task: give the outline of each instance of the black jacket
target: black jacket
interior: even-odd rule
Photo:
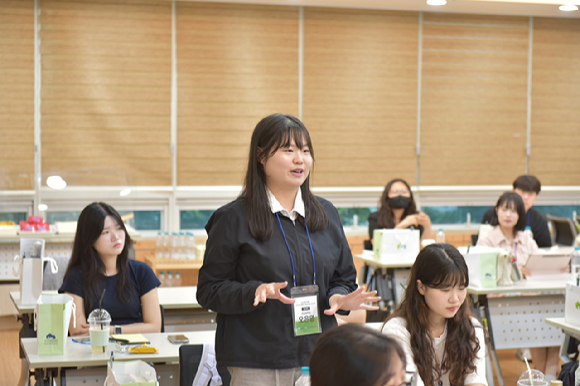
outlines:
[[[542,248],[551,247],[552,245],[551,236],[548,227],[548,220],[539,212],[532,207],[527,213],[526,216],[529,216],[529,223],[527,223],[531,228],[533,235],[533,237],[539,247]],[[496,208],[492,207],[485,212],[482,219],[482,224],[490,224],[493,218],[495,209]]]
[[[294,337],[291,305],[286,305],[276,300],[268,300],[263,304],[253,307],[256,288],[263,283],[288,281],[288,286],[281,291],[289,297],[293,281],[291,260],[277,219],[273,213],[274,225],[272,238],[260,242],[250,235],[246,214],[245,199],[240,198],[216,210],[206,226],[208,237],[203,265],[200,270],[197,291],[198,302],[204,307],[217,312],[216,353],[218,365],[254,368],[280,369],[307,366],[311,349],[319,334]],[[326,200],[318,198],[329,216],[330,224],[328,228],[310,233],[316,264],[317,283],[319,287],[319,315],[323,331],[336,325],[335,317],[324,315],[323,310],[329,308],[328,299],[332,294],[348,294],[356,289],[356,272],[337,210]],[[280,216],[287,240],[293,255],[298,286],[313,284],[313,269],[312,258],[305,228],[301,219],[296,219],[295,226],[288,217]]]

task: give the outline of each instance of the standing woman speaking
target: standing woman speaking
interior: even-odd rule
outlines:
[[[202,306],[217,312],[216,355],[219,366],[227,366],[232,378],[232,386],[259,385],[293,386],[300,373],[300,367],[308,365],[310,351],[321,332],[337,324],[334,314],[360,309],[373,310],[377,308],[363,303],[377,301],[376,292],[364,293],[362,288],[356,290],[356,272],[338,213],[331,203],[312,194],[309,187],[309,175],[313,162],[313,150],[309,133],[301,121],[290,115],[274,114],[260,120],[252,135],[248,165],[243,190],[236,200],[218,209],[213,215],[206,226],[208,237],[203,265],[199,274],[197,298]]]

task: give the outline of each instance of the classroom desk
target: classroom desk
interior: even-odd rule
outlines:
[[[50,374],[59,386],[61,385],[65,374],[62,370],[66,368],[87,367],[103,366],[96,369],[85,369],[82,376],[88,376],[89,372],[93,378],[97,376],[104,377],[106,373],[106,365],[110,358],[110,353],[117,344],[110,342],[108,353],[92,354],[90,345],[72,342],[72,337],[68,337],[66,344],[65,353],[61,355],[52,355],[42,356],[38,355],[38,338],[21,338],[21,346],[31,367],[37,369],[44,369],[44,373]],[[151,344],[160,351],[155,354],[144,354],[114,353],[115,361],[128,360],[142,360],[152,363],[170,363],[179,361],[179,344],[171,344],[166,337],[171,333],[145,333],[144,335],[150,340]],[[189,344],[198,344],[215,343],[215,330],[207,331],[183,332],[189,339]],[[72,384],[68,380],[67,385]],[[165,385],[170,382],[166,380]]]
[[[215,323],[215,313],[205,310],[197,303],[196,294],[196,287],[159,287],[158,292],[160,305],[164,307],[164,322],[166,332],[177,332],[197,330],[202,330],[215,327],[207,326]],[[19,335],[20,338],[35,337],[36,335],[33,324],[33,317],[35,304],[20,304],[20,291],[11,291],[10,296],[22,320],[23,325]],[[20,353],[20,357],[23,358],[21,368],[21,375],[19,385],[24,385],[29,374],[29,368],[35,368],[27,363],[21,347]],[[58,291],[43,291],[43,293],[49,293],[56,294]]]
[[[500,386],[504,386],[504,382],[495,350],[503,349],[560,346],[562,336],[561,332],[545,323],[545,319],[549,317],[559,317],[564,315],[564,307],[565,281],[533,281],[523,280],[511,286],[504,287],[484,288],[469,286],[467,292],[475,298],[476,308],[483,311],[482,318],[486,320],[491,342],[490,354],[492,358]],[[486,295],[504,295],[496,297],[490,297]]]
[[[396,306],[402,298],[405,286],[409,276],[412,263],[386,262],[375,260],[373,254],[368,253],[354,255],[353,258],[363,262],[365,266],[370,267],[364,271],[364,277],[359,277],[359,282],[366,284],[369,290],[377,290],[377,295],[382,298],[378,305],[381,310],[390,313]]]
[[[567,354],[568,354],[568,349],[570,342],[570,336],[580,341],[580,325],[576,324],[571,324],[566,322],[564,317],[559,318],[546,318],[545,321],[546,323],[562,330],[565,335],[561,347],[560,356],[564,363],[570,362],[570,359]]]

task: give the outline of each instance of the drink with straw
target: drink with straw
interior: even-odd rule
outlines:
[[[92,353],[105,353],[108,345],[111,319],[110,314],[106,310],[98,308],[92,311],[89,315],[88,322],[90,325],[89,330]]]

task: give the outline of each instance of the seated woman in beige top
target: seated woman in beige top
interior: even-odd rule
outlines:
[[[478,239],[477,245],[503,248],[512,252],[517,261],[518,266],[522,267],[522,272],[525,276],[529,276],[530,272],[523,267],[526,263],[532,253],[536,251],[538,247],[535,241],[530,235],[526,235],[523,231],[526,223],[524,204],[521,197],[517,193],[507,192],[501,195],[495,207],[494,216],[490,225],[496,225],[493,229]],[[535,368],[541,371],[551,379],[555,379],[556,374],[559,363],[559,347],[543,347],[539,348],[530,348],[533,364]]]
[[[523,267],[526,263],[532,253],[536,251],[538,247],[534,239],[523,232],[526,224],[525,207],[522,199],[517,193],[511,192],[505,192],[500,196],[495,207],[491,225],[495,225],[493,229],[478,238],[477,245],[502,248],[512,252],[517,261],[518,266]],[[521,268],[524,275],[529,275],[529,273],[525,268]]]

